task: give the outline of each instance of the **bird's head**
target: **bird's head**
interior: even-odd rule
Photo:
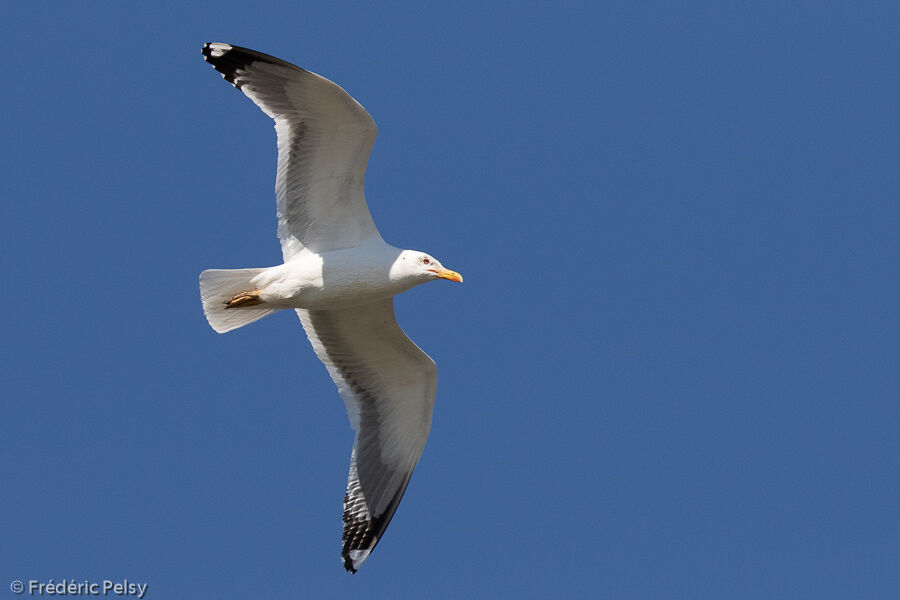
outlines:
[[[425,253],[411,250],[404,250],[397,258],[391,270],[392,277],[415,279],[420,282],[441,278],[456,282],[462,282],[463,278],[459,273],[445,268],[437,259]]]

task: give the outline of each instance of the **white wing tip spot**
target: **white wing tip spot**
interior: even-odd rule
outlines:
[[[349,552],[349,557],[353,564],[354,568],[358,569],[362,564],[368,557],[372,549],[361,549],[359,550],[353,550]]]
[[[210,43],[208,45],[210,49],[210,55],[215,58],[219,58],[232,49],[231,45],[223,43]]]

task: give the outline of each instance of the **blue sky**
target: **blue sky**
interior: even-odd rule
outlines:
[[[91,3],[13,3],[4,8],[3,160],[0,164],[0,261],[3,277],[0,448],[0,597],[11,580],[126,580],[149,583],[148,598],[503,598],[871,598],[892,596],[900,586],[898,309],[898,9],[893,2],[475,3],[206,3]],[[343,405],[292,313],[280,314],[224,336],[213,333],[202,316],[196,278],[201,269],[275,265],[281,260],[274,219],[274,134],[268,119],[201,60],[205,41],[231,42],[275,55],[337,81],[366,107],[380,126],[365,185],[370,208],[386,241],[431,253],[466,277],[463,285],[433,283],[397,299],[397,317],[409,335],[438,362],[440,379],[431,437],[397,515],[370,560],[352,577],[339,563],[341,509],[352,437]]]

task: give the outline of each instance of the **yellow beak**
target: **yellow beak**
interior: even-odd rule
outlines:
[[[458,273],[454,271],[447,269],[442,269],[438,270],[433,271],[438,277],[461,283],[463,281],[463,277]]]

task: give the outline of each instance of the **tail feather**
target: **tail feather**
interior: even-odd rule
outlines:
[[[260,268],[250,268],[248,269],[212,269],[203,271],[199,278],[201,296],[204,313],[211,327],[220,334],[236,329],[260,319],[280,309],[254,306],[235,308],[227,308],[226,303],[237,294],[252,290],[250,281],[264,269]]]

